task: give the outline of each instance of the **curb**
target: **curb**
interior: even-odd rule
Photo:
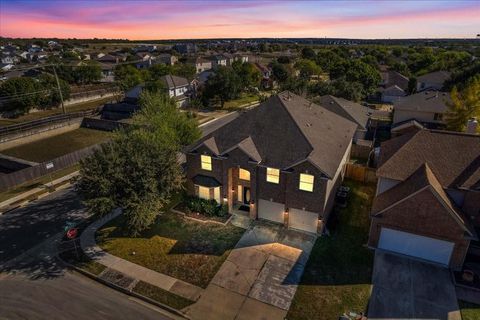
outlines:
[[[17,201],[9,205],[4,206],[0,208],[0,216],[4,214],[24,206],[30,203],[41,199],[57,191],[60,191],[65,189],[73,185],[70,181],[66,180],[69,182],[59,184],[58,186],[50,191],[45,192],[41,193],[40,194],[41,190],[36,193],[27,196],[23,199]],[[50,188],[46,187],[48,188],[46,188],[42,190],[47,190]],[[32,197],[32,200],[27,198]]]
[[[144,301],[155,306],[160,308],[175,315],[183,318],[184,319],[191,319],[187,315],[178,310],[147,297],[119,286],[115,284],[105,280],[101,278],[66,261],[61,258],[57,251],[56,258],[68,267],[73,270],[93,280],[111,288],[125,294]]]

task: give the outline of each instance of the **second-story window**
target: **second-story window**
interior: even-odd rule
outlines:
[[[299,189],[305,191],[313,192],[314,180],[314,176],[309,174],[304,174],[302,173],[300,174]]]
[[[206,155],[201,155],[201,167],[203,170],[212,171],[212,161],[210,156]]]
[[[280,173],[279,169],[271,168],[267,168],[267,176],[266,178],[267,182],[275,183],[277,184],[279,183]]]

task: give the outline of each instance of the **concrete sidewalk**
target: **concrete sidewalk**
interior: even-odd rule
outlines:
[[[152,270],[107,253],[96,244],[95,238],[95,234],[98,229],[109,221],[121,215],[121,210],[117,208],[114,212],[96,221],[86,228],[80,238],[82,249],[89,258],[111,269],[115,270],[135,279],[140,280],[175,294],[193,301],[197,301],[203,291],[203,289],[194,285],[158,272]]]

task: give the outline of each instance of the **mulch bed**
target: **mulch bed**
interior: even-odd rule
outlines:
[[[185,216],[196,219],[204,221],[213,221],[222,223],[226,223],[231,216],[231,214],[228,214],[222,217],[218,216],[207,216],[199,213],[191,212],[190,211],[183,203],[180,203],[174,207],[173,210],[183,213]]]

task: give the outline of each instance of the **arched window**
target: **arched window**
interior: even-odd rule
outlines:
[[[247,170],[240,168],[239,171],[239,177],[241,180],[250,181],[250,172]]]

